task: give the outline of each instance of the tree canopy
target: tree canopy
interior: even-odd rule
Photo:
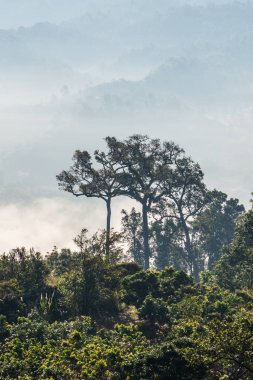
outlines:
[[[105,380],[196,379],[203,380],[220,379],[249,380],[253,377],[253,208],[246,212],[238,199],[229,198],[224,192],[207,188],[201,168],[178,145],[139,135],[122,140],[107,136],[107,153],[95,151],[93,158],[85,151],[75,151],[71,168],[60,173],[57,177],[60,188],[77,196],[101,198],[107,205],[107,229],[90,234],[84,226],[73,240],[76,246],[75,250],[55,247],[45,255],[33,249],[15,248],[0,256],[0,380],[53,380],[84,379]],[[116,195],[135,199],[140,209],[122,210],[121,231],[110,228],[111,202]]]

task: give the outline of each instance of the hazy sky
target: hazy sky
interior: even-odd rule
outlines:
[[[45,21],[54,23],[58,23],[68,19],[78,17],[83,13],[95,11],[107,11],[115,7],[121,7],[146,9],[150,7],[152,11],[157,11],[161,6],[166,7],[172,6],[175,7],[180,7],[186,5],[196,6],[198,5],[203,6],[215,4],[229,4],[236,3],[247,4],[251,2],[251,0],[157,0],[74,0],[6,0],[0,0],[0,8],[1,12],[0,17],[0,28],[16,28],[22,26],[31,26],[36,23]]]
[[[103,137],[110,135],[123,138],[135,133],[142,133],[165,140],[173,140],[183,147],[192,158],[201,164],[209,188],[215,187],[242,201],[247,206],[253,186],[252,149],[253,129],[252,125],[253,109],[253,1],[92,0],[0,0],[0,126],[1,130],[0,151],[0,214],[1,218],[0,251],[19,246],[34,246],[44,252],[55,246],[72,246],[72,238],[85,226],[94,231],[105,224],[104,203],[77,199],[58,191],[55,174],[69,167],[74,149],[86,149],[90,151],[104,147]],[[121,207],[130,207],[122,198],[114,207],[114,224],[118,227]]]

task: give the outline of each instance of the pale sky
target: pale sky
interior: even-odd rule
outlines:
[[[62,247],[73,246],[72,239],[84,226],[92,231],[105,225],[104,203],[76,199],[58,190],[55,175],[70,166],[74,149],[93,150],[104,147],[103,138],[108,135],[124,138],[134,133],[141,133],[167,140],[173,140],[184,148],[202,166],[208,186],[224,191],[230,196],[239,198],[247,208],[253,187],[252,151],[253,129],[252,125],[253,109],[253,2],[249,1],[87,0],[0,0],[0,184],[0,213],[1,219],[0,252],[19,246],[33,246],[45,252],[55,245]],[[121,207],[131,207],[125,200],[119,200],[113,208],[114,226],[119,227]]]

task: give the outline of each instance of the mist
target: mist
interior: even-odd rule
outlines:
[[[122,138],[138,133],[176,142],[203,168],[207,185],[211,188],[217,188],[240,200],[248,208],[253,179],[252,158],[252,101],[253,91],[252,54],[253,34],[252,29],[253,3],[249,1],[138,1],[73,1],[21,1],[0,1],[0,126],[1,132],[0,151],[1,195],[0,212],[2,217],[0,244],[1,250],[31,244],[45,251],[55,246],[72,246],[72,239],[81,228],[103,228],[104,222],[103,205],[95,203],[93,208],[59,191],[55,175],[70,166],[74,149],[83,149],[93,152],[96,148],[105,149],[104,137],[111,135]],[[115,207],[115,227],[119,228],[120,210],[125,205],[124,201]]]

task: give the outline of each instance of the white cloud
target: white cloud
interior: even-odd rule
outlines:
[[[50,198],[40,198],[28,203],[8,203],[0,205],[0,253],[7,252],[13,248],[19,247],[34,248],[39,250],[44,254],[55,246],[59,248],[74,248],[73,238],[80,232],[82,228],[87,228],[91,235],[99,229],[103,229],[105,225],[106,215],[106,209],[103,201],[87,200],[84,198],[73,199],[66,195],[66,197]],[[119,199],[113,202],[112,209],[112,224],[116,229],[120,229],[120,221],[121,217],[120,212],[122,208],[128,208],[134,204],[126,199]]]
[[[1,252],[17,247],[24,246],[28,248],[33,247],[40,250],[44,253],[55,245],[61,247],[73,247],[72,240],[83,227],[93,230],[95,221],[98,226],[102,226],[103,215],[99,208],[94,208],[86,203],[79,202],[75,203],[73,201],[59,198],[48,199],[44,198],[40,198],[30,203],[5,204],[0,206],[0,228],[1,232],[0,243]]]

